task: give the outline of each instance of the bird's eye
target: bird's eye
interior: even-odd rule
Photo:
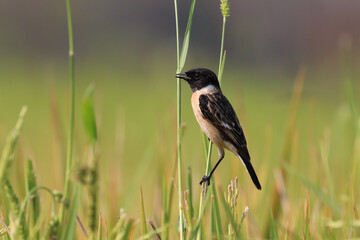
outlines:
[[[194,76],[195,79],[200,79],[200,76],[197,72]]]

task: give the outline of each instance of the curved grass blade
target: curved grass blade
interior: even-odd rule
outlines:
[[[23,106],[20,112],[19,117],[14,128],[12,129],[7,138],[0,158],[0,182],[2,182],[7,176],[8,169],[10,168],[14,158],[15,151],[20,133],[21,128],[23,124],[25,113],[26,115],[27,107]]]
[[[180,56],[180,62],[178,71],[181,72],[185,64],[186,59],[189,45],[190,34],[191,30],[193,15],[194,10],[195,6],[196,0],[193,0],[191,6],[188,21],[184,37],[182,48]]]

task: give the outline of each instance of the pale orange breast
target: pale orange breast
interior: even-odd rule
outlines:
[[[199,96],[203,94],[208,94],[214,92],[215,92],[215,90],[210,88],[211,89],[202,89],[195,92],[192,95],[191,101],[194,114],[202,130],[213,143],[219,148],[223,148],[225,147],[223,141],[219,132],[211,123],[211,122],[203,118],[199,105]]]

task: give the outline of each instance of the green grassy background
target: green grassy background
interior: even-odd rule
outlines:
[[[308,12],[308,8],[319,7],[307,2],[293,6],[276,3],[259,8],[258,3],[234,2],[225,40],[227,55],[222,85],[223,92],[233,104],[244,129],[253,163],[263,187],[262,191],[256,190],[242,164],[229,151],[215,174],[212,183],[221,188],[218,195],[226,191],[231,179],[239,177],[239,198],[236,212],[239,216],[247,205],[250,209],[241,230],[247,239],[277,238],[273,233],[275,228],[280,239],[353,239],[360,238],[359,207],[360,128],[359,123],[360,64],[356,4],[345,6],[338,3],[324,6],[328,10],[319,15],[325,19],[336,19],[336,24],[329,24],[318,18],[316,11]],[[177,178],[173,173],[176,163],[176,62],[173,26],[173,16],[169,14],[172,2],[152,1],[151,6],[127,2],[128,9],[119,7],[118,2],[109,2],[101,7],[90,1],[86,8],[78,2],[74,2],[75,72],[76,83],[74,153],[74,165],[71,171],[72,184],[79,182],[78,170],[86,165],[90,148],[81,116],[81,100],[89,83],[95,86],[95,108],[99,139],[97,151],[99,156],[99,211],[104,222],[101,229],[112,229],[123,207],[130,218],[135,219],[133,238],[141,236],[141,222],[140,188],[142,188],[146,215],[157,227],[161,227],[163,212],[162,202],[163,184],[169,189],[174,177],[177,188]],[[14,163],[9,171],[10,180],[21,202],[25,196],[24,164],[27,158],[33,159],[38,185],[63,192],[69,111],[69,78],[67,58],[65,12],[57,2],[45,11],[41,8],[18,9],[12,4],[6,4],[0,11],[0,49],[0,147],[4,145],[23,105],[28,107]],[[206,67],[217,70],[220,23],[217,3],[205,4],[200,2],[196,9],[188,56],[185,68]],[[184,128],[182,142],[183,190],[188,188],[186,173],[189,166],[192,171],[195,213],[198,213],[200,189],[199,181],[205,172],[205,162],[201,132],[193,115],[190,103],[191,89],[183,82],[182,95],[182,120]],[[89,199],[87,188],[83,186],[77,213],[87,229]],[[175,188],[172,203],[170,225],[170,239],[178,238],[177,192]],[[45,223],[50,219],[51,199],[40,191],[41,215]],[[0,217],[6,220],[9,210],[4,194],[0,191]],[[206,236],[210,236],[210,208],[208,203],[203,226]],[[180,18],[185,19],[188,10],[186,4],[179,6]],[[276,209],[272,200],[280,197],[280,214],[276,216]],[[221,204],[221,215],[225,233],[228,221]],[[295,91],[300,91],[299,106],[292,104]],[[284,184],[277,178],[281,169],[286,176]],[[85,237],[77,224],[77,235],[80,240]],[[212,164],[218,159],[214,148]],[[34,6],[44,6],[38,1],[34,1]],[[274,226],[271,221],[271,214],[275,215]],[[184,21],[180,21],[180,27],[184,28]],[[166,15],[157,14],[162,9]],[[310,238],[306,233],[310,228]]]
[[[124,207],[129,216],[140,219],[140,209],[139,188],[143,188],[147,216],[160,226],[161,212],[161,185],[164,178],[169,185],[176,156],[176,101],[175,97],[176,83],[172,66],[164,65],[161,56],[159,61],[153,61],[151,66],[140,66],[124,70],[116,64],[109,66],[96,62],[78,62],[76,70],[76,94],[75,147],[74,158],[77,163],[71,178],[76,181],[76,168],[85,162],[86,151],[88,147],[80,113],[81,96],[89,83],[95,83],[96,116],[99,130],[100,198],[100,213],[111,224],[119,214],[119,208]],[[351,197],[349,185],[353,164],[355,125],[346,89],[348,82],[340,67],[324,68],[305,66],[306,72],[304,87],[291,143],[290,166],[325,192],[329,192],[320,155],[320,144],[328,133],[330,137],[329,154],[329,166],[336,194],[335,199],[342,208],[340,217],[333,220],[343,220],[345,225],[338,230],[325,227],[332,217],[333,212],[314,191],[310,191],[312,233],[316,236],[324,236],[328,230],[335,236],[345,236],[349,230],[347,219],[355,219],[351,204],[354,198],[358,208],[358,191]],[[281,165],[281,156],[285,145],[287,124],[291,107],[292,93],[297,71],[276,71],[272,69],[237,69],[229,63],[225,70],[223,82],[223,91],[233,104],[245,131],[253,163],[263,186],[262,192],[256,190],[241,163],[227,151],[225,159],[215,174],[216,183],[225,189],[232,178],[239,177],[240,192],[238,213],[247,205],[251,209],[246,224],[248,236],[253,237],[260,236],[267,221],[272,195],[275,182],[274,173]],[[61,191],[63,179],[68,108],[67,65],[33,61],[25,59],[9,61],[7,66],[2,65],[1,70],[0,108],[2,112],[0,127],[0,144],[3,145],[7,134],[13,125],[22,105],[26,104],[28,108],[18,150],[10,178],[20,198],[24,197],[23,163],[27,157],[33,158],[38,184]],[[183,121],[186,126],[183,139],[183,168],[192,167],[195,206],[200,189],[198,183],[205,171],[205,167],[200,130],[193,116],[190,102],[191,90],[183,83]],[[308,189],[291,173],[287,180],[285,201],[289,204],[289,212],[278,220],[279,231],[283,235],[287,226],[296,233],[292,237],[302,237],[302,227],[304,223],[303,209]],[[358,69],[352,68],[353,85],[351,89],[356,97],[359,92]],[[47,215],[47,198],[42,196],[43,212]],[[173,208],[172,224],[176,223],[176,208]],[[85,214],[85,206],[80,206],[80,215]],[[173,225],[170,233],[177,234]],[[136,235],[140,233],[140,227],[136,227]],[[213,164],[217,155],[214,149]],[[87,202],[85,194],[82,201]],[[192,62],[187,68],[194,66]]]

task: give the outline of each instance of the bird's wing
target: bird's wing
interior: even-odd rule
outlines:
[[[234,110],[230,103],[227,99],[222,93],[218,92],[218,93],[200,95],[199,100],[199,106],[203,117],[212,123],[218,130],[223,136],[225,140],[229,141],[231,143],[237,148],[241,148],[247,145],[244,133]],[[248,160],[247,158],[243,160]]]
[[[200,95],[199,100],[199,106],[203,117],[216,127],[216,128],[222,135],[225,141],[230,142],[236,149],[238,154],[251,177],[253,182],[259,190],[261,189],[261,185],[256,174],[254,169],[250,161],[250,156],[247,147],[246,139],[243,131],[236,114],[233,108],[230,103],[227,99],[223,94],[219,92],[219,93],[210,94],[206,94]]]

